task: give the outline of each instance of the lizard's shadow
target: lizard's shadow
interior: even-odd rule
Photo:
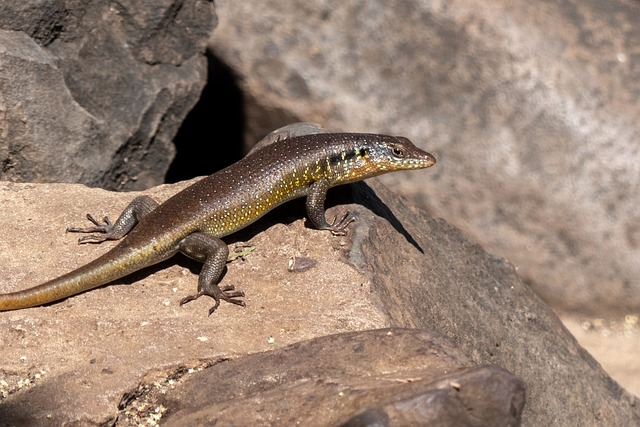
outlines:
[[[349,191],[348,195],[348,199],[344,199],[343,203],[347,204],[349,203],[361,205],[379,217],[387,220],[394,229],[406,239],[408,243],[415,247],[421,253],[425,253],[419,244],[404,227],[402,223],[384,201],[378,195],[372,187],[365,182],[360,181],[347,186],[346,191]]]

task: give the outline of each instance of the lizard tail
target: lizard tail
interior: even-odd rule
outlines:
[[[0,294],[0,311],[7,311],[38,306],[60,300],[98,287],[119,279],[152,263],[144,263],[147,265],[140,265],[140,258],[133,253],[125,254],[109,251],[91,262],[66,274],[31,288],[10,293]]]

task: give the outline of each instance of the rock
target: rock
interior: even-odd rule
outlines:
[[[162,183],[174,153],[172,140],[183,120],[198,99],[206,78],[205,47],[216,22],[213,4],[207,0],[167,1],[146,1],[110,3],[62,1],[4,1],[0,7],[0,153],[3,166],[0,170],[0,179],[16,181],[75,182],[115,189],[141,189]]]
[[[236,72],[246,100],[247,141],[252,141],[287,122],[305,120],[322,123],[329,129],[402,134],[439,157],[434,179],[428,186],[414,178],[387,176],[382,180],[462,229],[491,252],[508,258],[542,297],[558,309],[602,314],[640,311],[640,205],[638,131],[640,82],[633,47],[640,34],[640,4],[626,1],[530,2],[523,0],[424,2],[415,1],[373,2],[263,2],[219,0],[216,4],[222,22],[211,41],[214,54]]]
[[[392,193],[384,187],[372,185],[373,192],[354,193],[356,202],[368,205],[371,199],[379,198],[383,203],[372,206],[390,206],[391,212],[384,209],[366,213],[374,223],[360,234],[362,252],[353,249],[349,259],[360,268],[376,272],[372,284],[374,295],[389,316],[391,325],[434,330],[452,339],[474,363],[499,365],[523,380],[527,388],[527,402],[522,425],[548,425],[560,412],[568,424],[590,425],[601,422],[605,425],[632,425],[640,421],[636,398],[627,393],[601,370],[600,365],[578,345],[551,309],[543,303],[518,276],[513,266],[506,261],[487,254],[481,246],[470,241],[457,229],[440,219],[427,218],[421,211],[409,205],[394,206]],[[374,214],[389,220],[393,227],[384,227],[373,219]],[[619,419],[621,411],[633,413],[630,420]],[[413,248],[399,249],[408,242]]]
[[[131,412],[122,410],[133,398],[141,399],[166,383],[167,400],[189,406],[170,389],[190,371],[225,363],[251,354],[333,334],[391,327],[418,329],[446,337],[452,343],[466,368],[498,365],[523,381],[528,395],[522,418],[522,425],[637,425],[640,421],[638,401],[618,386],[564,328],[553,312],[532,293],[506,261],[494,258],[443,220],[435,220],[373,181],[331,190],[328,205],[330,218],[349,209],[358,217],[348,236],[338,237],[303,226],[304,201],[285,204],[245,231],[230,238],[227,242],[249,241],[257,248],[243,260],[231,262],[223,282],[245,290],[247,308],[224,304],[212,317],[205,316],[212,302],[201,299],[180,307],[177,302],[196,288],[196,275],[187,271],[191,264],[179,257],[118,282],[44,307],[0,313],[0,361],[0,395],[9,394],[0,405],[0,420],[10,420],[15,425],[84,423],[124,425]],[[0,206],[0,263],[4,276],[0,292],[29,287],[93,259],[110,245],[76,246],[77,236],[61,232],[69,225],[79,225],[87,209],[99,217],[117,214],[136,194],[119,194],[73,185],[45,185],[0,183],[3,202]],[[399,406],[416,406],[428,388],[397,401],[376,400],[362,416],[392,416]],[[317,261],[315,266],[299,273],[288,272],[289,259],[299,256]],[[188,183],[151,189],[149,194],[161,201]],[[486,371],[467,371],[469,388]],[[359,362],[353,358],[344,362],[355,370]],[[427,177],[430,170],[412,172]]]
[[[418,330],[384,329],[326,336],[288,346],[281,349],[250,355],[224,363],[220,363],[189,377],[168,394],[158,394],[158,402],[166,408],[168,416],[161,423],[167,426],[220,424],[227,425],[302,425],[308,426],[371,425],[371,419],[383,419],[386,426],[429,425],[503,426],[518,425],[524,402],[524,387],[521,381],[505,371],[494,366],[476,367],[448,340]]]

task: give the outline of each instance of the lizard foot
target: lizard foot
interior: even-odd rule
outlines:
[[[344,216],[338,221],[337,216],[334,219],[334,220],[326,229],[330,231],[334,236],[341,236],[346,235],[346,230],[349,224],[355,221],[355,217],[348,212],[346,212]]]
[[[101,235],[92,235],[81,237],[78,241],[78,243],[100,243],[112,238],[111,235],[114,226],[106,215],[103,219],[103,223],[101,223],[94,217],[90,214],[85,215],[88,220],[94,224],[94,226],[85,228],[77,227],[71,227],[67,228],[66,232],[89,233],[104,233]]]
[[[198,291],[199,292],[194,295],[187,296],[181,299],[180,304],[181,306],[200,297],[205,295],[211,297],[215,300],[215,304],[209,311],[209,315],[216,311],[222,300],[237,305],[244,307],[246,306],[245,302],[239,299],[237,299],[245,296],[244,292],[240,291],[236,291],[234,285],[228,285],[221,287],[214,285]]]

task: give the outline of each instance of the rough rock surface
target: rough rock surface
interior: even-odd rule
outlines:
[[[252,355],[214,366],[184,381],[170,394],[160,395],[158,400],[164,407],[173,408],[161,424],[166,426],[197,425],[251,425],[360,426],[369,425],[402,426],[415,425],[518,426],[524,404],[525,394],[523,382],[496,366],[475,367],[449,340],[417,330],[385,329],[334,335],[294,344],[282,349]]]
[[[162,183],[175,149],[171,142],[184,118],[196,102],[206,79],[205,47],[217,21],[212,2],[205,0],[127,1],[111,2],[65,0],[27,1],[3,1],[0,6],[0,179],[16,181],[60,182],[80,182],[93,186],[123,189],[141,189]]]
[[[179,308],[178,300],[195,289],[196,277],[185,268],[192,265],[179,258],[133,276],[119,285],[106,286],[45,307],[0,313],[0,393],[9,395],[0,403],[0,420],[11,425],[82,423],[124,422],[138,411],[126,405],[166,383],[167,403],[172,399],[172,387],[189,369],[222,364],[245,355],[335,333],[393,327],[426,329],[449,339],[474,366],[497,365],[523,380],[528,396],[522,416],[522,425],[632,425],[640,423],[639,402],[618,386],[569,334],[552,311],[533,294],[506,261],[492,257],[444,221],[432,219],[371,180],[368,184],[353,185],[331,192],[330,203],[358,202],[352,205],[331,207],[329,216],[350,209],[358,216],[347,237],[336,237],[303,226],[304,203],[286,204],[231,240],[251,241],[257,248],[245,260],[232,262],[224,279],[247,292],[245,309],[225,304],[211,318],[205,315],[212,302],[201,299]],[[88,208],[97,216],[117,214],[135,194],[120,194],[73,185],[45,185],[1,183],[0,226],[0,263],[4,274],[0,292],[31,286],[97,257],[107,246],[76,246],[76,235],[62,233],[65,226],[78,224]],[[287,272],[287,263],[293,255],[313,259],[317,266],[300,273]],[[185,184],[155,188],[149,193],[161,201]],[[429,171],[416,171],[426,177]]]
[[[640,161],[639,102],[640,86],[637,41],[640,37],[640,3],[621,0],[599,1],[454,0],[442,1],[397,0],[386,2],[350,1],[291,2],[219,0],[216,5],[221,24],[211,40],[215,54],[237,73],[245,98],[249,141],[283,124],[300,119],[321,122],[329,128],[403,134],[439,157],[435,180],[427,186],[404,176],[384,176],[384,182],[402,190],[435,214],[457,225],[491,252],[508,258],[543,298],[557,308],[604,314],[640,310]]]

